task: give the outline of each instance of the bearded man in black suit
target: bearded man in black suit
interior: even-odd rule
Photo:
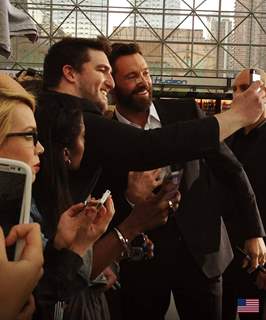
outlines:
[[[208,156],[203,159],[174,164],[174,170],[178,169],[181,180],[179,187],[181,194],[181,200],[179,208],[170,217],[167,224],[149,233],[149,237],[155,244],[154,259],[141,261],[126,261],[121,263],[121,296],[122,320],[145,319],[162,320],[168,308],[172,291],[177,309],[182,320],[189,320],[199,318],[211,320],[221,320],[221,301],[222,287],[221,276],[233,257],[232,250],[222,216],[233,206],[237,207],[240,224],[239,229],[248,251],[253,245],[256,238],[264,235],[259,214],[250,209],[254,206],[253,189],[244,191],[248,199],[243,206],[243,185],[237,183],[236,175],[245,175],[244,171],[235,169],[240,165],[232,153],[225,145],[221,144],[219,151]],[[113,50],[109,59],[113,72],[115,83],[114,96],[116,104],[114,119],[126,124],[142,129],[153,129],[181,121],[185,121],[205,117],[193,100],[166,100],[152,101],[152,83],[148,66],[137,44],[113,44]],[[158,184],[169,168],[139,174],[131,172],[116,180],[113,186],[113,196],[116,207],[116,214],[114,224],[124,219],[134,204],[146,197]],[[233,162],[236,167],[231,169],[231,174],[225,174]],[[193,145],[194,141],[187,141],[189,145]]]

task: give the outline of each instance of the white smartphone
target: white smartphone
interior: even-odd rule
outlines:
[[[106,190],[99,201],[98,202],[96,206],[96,209],[98,209],[104,204],[111,193],[111,192],[110,190]]]
[[[250,84],[253,84],[251,83],[257,81],[261,80],[261,75],[255,72],[257,71],[254,69],[250,69]]]
[[[0,158],[0,224],[6,237],[12,226],[21,223],[29,223],[30,217],[31,198],[32,182],[32,173],[30,167],[26,164],[20,161],[3,158]],[[8,247],[7,252],[9,260],[17,260],[21,253],[24,245],[22,240],[18,240],[15,246]]]

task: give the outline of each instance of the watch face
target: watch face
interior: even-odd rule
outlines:
[[[141,233],[131,242],[130,253],[130,259],[134,261],[138,261],[144,259],[149,259],[153,257],[154,245],[152,241],[148,238],[148,236],[143,233]]]

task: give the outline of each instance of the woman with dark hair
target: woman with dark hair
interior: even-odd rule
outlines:
[[[70,253],[69,264],[62,267],[60,261],[54,262],[53,267],[46,271],[40,285],[37,300],[37,306],[39,310],[38,320],[51,318],[51,314],[46,314],[49,309],[51,313],[51,304],[55,306],[55,312],[60,314],[64,313],[64,319],[81,319],[100,320],[109,319],[109,311],[105,300],[104,293],[106,283],[102,276],[101,272],[115,260],[120,258],[122,253],[129,254],[129,244],[139,233],[152,228],[167,221],[169,202],[178,203],[179,197],[176,193],[174,185],[166,184],[159,194],[147,200],[133,209],[131,213],[120,225],[98,241],[93,247],[83,247],[83,251]],[[45,236],[52,239],[58,231],[58,223],[62,226],[60,213],[67,209],[72,203],[68,181],[68,171],[78,169],[84,152],[84,135],[85,131],[81,109],[78,103],[74,105],[72,101],[65,100],[64,103],[56,101],[49,105],[38,107],[36,117],[39,133],[39,138],[46,151],[41,158],[41,169],[34,188],[34,198],[42,216]],[[98,220],[105,219],[106,227],[113,215],[114,211],[112,199],[109,195],[106,205],[101,205],[96,217],[91,226],[90,231],[94,236]],[[90,198],[89,206],[95,206],[97,201]],[[62,272],[59,278],[56,272]],[[71,247],[63,246],[71,251]],[[73,261],[80,262],[74,265]],[[102,228],[102,233],[106,230]]]
[[[70,106],[66,103],[52,108],[43,108],[39,113],[35,113],[38,125],[39,139],[44,143],[46,151],[41,158],[42,167],[34,187],[34,197],[38,206],[41,210],[45,225],[46,232],[49,237],[53,236],[59,220],[60,214],[72,205],[72,201],[69,188],[68,177],[68,171],[78,169],[84,150],[84,142],[85,130],[80,105]]]
[[[32,214],[35,220],[40,219],[45,238],[54,239],[54,243],[59,243],[57,236],[59,228],[65,227],[61,220],[61,213],[68,209],[72,204],[68,180],[68,171],[78,169],[84,152],[84,140],[85,130],[82,113],[79,104],[69,106],[67,102],[52,108],[48,106],[39,110],[36,116],[39,132],[39,139],[43,141],[47,152],[41,158],[41,169],[33,191],[34,199],[38,210],[33,210]],[[105,232],[114,212],[112,201],[109,196],[106,203],[106,209],[103,205],[98,211],[97,216],[91,225],[91,243],[86,246],[82,243],[82,236],[80,236],[81,246],[74,249],[65,244],[55,246],[58,251],[68,247],[69,258],[63,270],[59,270],[61,261],[54,261],[53,265],[45,269],[44,276],[36,292],[37,300],[37,310],[36,319],[49,319],[53,313],[57,314],[56,319],[60,319],[59,315],[64,313],[64,317],[74,318],[78,316],[75,304],[80,305],[81,310],[89,309],[91,314],[96,312],[96,306],[104,311],[98,315],[103,319],[102,314],[106,313],[107,305],[102,294],[95,295],[91,290],[87,290],[90,285],[89,276],[90,272],[92,255],[91,246],[101,234]],[[46,299],[47,291],[54,296],[53,307]],[[97,202],[90,200],[89,206],[94,206]],[[69,228],[68,233],[71,239],[73,231]],[[62,301],[67,303],[68,307],[63,307]],[[85,295],[79,293],[85,288]],[[101,219],[101,228],[97,228]]]

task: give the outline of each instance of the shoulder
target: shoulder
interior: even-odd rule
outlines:
[[[155,101],[154,104],[158,113],[160,117],[161,118],[165,118],[170,120],[170,122],[191,120],[196,118],[200,118],[198,113],[199,111],[196,103],[194,99],[188,98],[184,98],[182,99],[160,99]]]
[[[83,112],[86,112],[93,113],[101,115],[101,113],[97,107],[92,103],[89,100],[85,99],[75,96],[63,93],[52,91],[44,91],[39,95],[37,105],[38,103],[38,108],[42,108],[43,107],[59,105],[61,104],[67,107],[68,105],[69,107],[73,106],[73,104],[81,108]]]

